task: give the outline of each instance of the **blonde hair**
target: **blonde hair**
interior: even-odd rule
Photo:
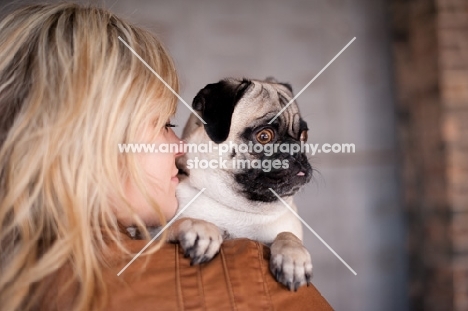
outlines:
[[[96,310],[103,307],[108,297],[101,270],[105,263],[106,241],[115,242],[123,253],[130,254],[123,243],[113,208],[116,204],[132,210],[125,198],[124,183],[115,181],[131,180],[136,183],[158,214],[164,226],[166,220],[145,187],[145,176],[132,154],[118,154],[118,144],[137,140],[142,130],[155,123],[155,134],[162,129],[169,118],[175,113],[176,98],[132,53],[117,37],[122,37],[174,90],[178,91],[178,82],[173,63],[159,41],[150,33],[127,23],[104,9],[73,4],[29,5],[10,14],[0,23],[0,272],[0,305],[6,310],[30,310],[39,308],[48,289],[45,279],[67,265],[74,271],[72,279],[79,287],[72,306],[76,310]],[[144,223],[133,213],[135,223],[140,227]],[[149,252],[159,249],[160,243],[156,243]]]

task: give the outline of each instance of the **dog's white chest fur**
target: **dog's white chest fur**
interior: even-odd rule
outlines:
[[[259,241],[268,244],[272,243],[279,232],[291,232],[302,240],[302,228],[299,220],[280,202],[254,204],[246,199],[238,196],[232,196],[232,194],[221,193],[217,192],[216,186],[210,187],[208,186],[202,194],[186,208],[181,217],[188,217],[205,220],[216,225],[221,229],[227,231],[230,238],[239,238],[243,237]],[[180,209],[184,208],[195,196],[200,190],[190,185],[188,178],[182,180],[177,189],[177,194]],[[296,209],[292,199],[289,203],[292,208]]]

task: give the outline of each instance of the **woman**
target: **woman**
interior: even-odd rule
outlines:
[[[129,24],[104,9],[67,4],[33,5],[14,11],[0,23],[0,174],[0,303],[2,310],[138,310],[150,307],[159,310],[229,307],[239,309],[257,304],[274,307],[302,302],[302,307],[328,310],[329,306],[313,287],[302,289],[297,293],[290,293],[275,282],[268,272],[265,249],[258,243],[246,240],[228,241],[214,262],[191,268],[175,244],[164,244],[165,232],[160,240],[155,242],[119,278],[117,274],[148,241],[130,239],[125,230],[126,226],[136,226],[148,240],[146,226],[162,226],[174,215],[177,208],[175,158],[182,153],[156,154],[122,154],[118,152],[118,143],[162,143],[179,142],[171,128],[170,119],[176,108],[176,97],[132,53],[118,38],[128,43],[173,89],[178,90],[178,80],[172,61],[158,40],[148,32]],[[245,280],[261,278],[262,300],[259,295],[249,296],[260,287],[238,282],[234,275],[243,275]]]

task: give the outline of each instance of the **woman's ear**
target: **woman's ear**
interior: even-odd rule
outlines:
[[[222,80],[217,83],[209,84],[199,91],[193,101],[192,105],[193,109],[201,112],[201,117],[205,120],[206,124],[204,126],[207,134],[211,140],[218,144],[226,140],[229,135],[230,126],[233,112],[237,103],[244,94],[246,90],[250,85],[252,81],[245,79],[241,81]]]

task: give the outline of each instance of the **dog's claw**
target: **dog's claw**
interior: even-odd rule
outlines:
[[[204,255],[202,256],[192,258],[191,262],[191,266],[194,265],[201,264],[206,262],[210,260],[210,259],[212,259],[207,256]]]
[[[294,290],[296,293],[300,285],[300,282],[295,282],[294,285]]]
[[[275,276],[277,280],[279,280],[281,276],[281,269],[276,269],[276,271]]]
[[[306,276],[306,283],[308,287],[310,283],[311,284],[312,284],[311,279],[312,278],[311,274],[307,273],[306,272],[305,278]]]

